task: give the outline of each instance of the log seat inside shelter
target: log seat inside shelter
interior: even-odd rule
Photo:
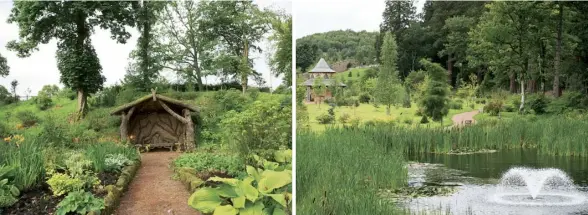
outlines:
[[[137,147],[148,148],[167,148],[171,150],[178,148],[182,150],[190,150],[194,148],[194,124],[191,118],[191,112],[197,112],[197,109],[180,101],[157,94],[152,90],[152,94],[141,98],[135,101],[121,106],[115,109],[111,114],[121,116],[121,121],[120,130],[122,142],[129,142]]]

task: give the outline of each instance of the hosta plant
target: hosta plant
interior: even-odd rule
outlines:
[[[8,179],[4,179],[0,180],[0,208],[7,207],[13,205],[17,200],[18,196],[20,193],[16,186],[9,184],[9,183]]]
[[[81,191],[79,191],[69,193],[58,205],[56,213],[58,215],[64,215],[73,213],[80,214],[84,215],[90,212],[95,212],[95,214],[100,214],[100,210],[105,208],[104,200],[99,198],[94,197],[93,193]]]
[[[121,170],[124,166],[129,165],[133,162],[132,161],[122,154],[108,154],[105,159],[105,163],[106,171],[115,172],[117,172]]]
[[[251,214],[285,214],[289,211],[289,207],[291,200],[290,185],[292,181],[292,170],[286,170],[279,171],[269,170],[265,170],[247,165],[247,170],[248,176],[243,180],[228,178],[213,177],[207,180],[222,183],[216,187],[204,187],[193,193],[187,203],[194,208],[204,213],[225,214],[229,215],[236,214],[246,215]]]

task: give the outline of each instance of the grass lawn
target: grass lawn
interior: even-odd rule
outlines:
[[[357,80],[361,78],[361,76],[363,76],[366,70],[370,68],[352,68],[348,70],[343,72],[341,72],[336,74],[335,77],[340,78],[345,81],[350,80]],[[352,77],[348,77],[349,73],[352,73]]]
[[[417,106],[414,102],[411,108],[392,107],[390,116],[386,115],[386,110],[385,106],[381,105],[377,108],[370,104],[361,104],[358,108],[344,107],[335,107],[335,113],[336,121],[335,125],[341,125],[339,118],[341,114],[346,113],[350,115],[350,119],[359,118],[361,123],[365,123],[367,121],[396,121],[399,125],[414,126],[418,126],[420,125],[434,127],[441,127],[440,123],[431,121],[427,124],[420,124],[421,116],[416,116],[415,114],[417,110]],[[317,131],[321,131],[325,129],[327,125],[319,124],[316,119],[319,115],[328,113],[329,105],[325,103],[320,104],[320,109],[318,104],[306,104],[308,109],[310,125],[311,130]],[[450,109],[449,114],[443,119],[443,126],[449,126],[452,124],[451,117],[456,114],[475,110],[464,106],[464,108],[460,110],[456,110]],[[481,105],[476,105],[475,109],[481,108]]]

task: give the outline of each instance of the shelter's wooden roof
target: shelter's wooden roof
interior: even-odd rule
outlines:
[[[138,105],[144,102],[151,100],[155,97],[157,99],[167,103],[173,104],[177,106],[179,106],[183,108],[186,108],[192,111],[196,112],[200,111],[197,108],[178,100],[161,95],[157,94],[149,94],[134,101],[123,105],[118,107],[111,112],[111,115],[118,115],[122,113],[127,111],[134,106]]]

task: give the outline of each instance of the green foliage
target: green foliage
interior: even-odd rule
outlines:
[[[72,177],[67,174],[58,173],[54,173],[47,181],[47,183],[55,196],[62,196],[62,195],[76,191],[79,191],[84,189],[86,183],[79,178]]]
[[[123,169],[122,168],[128,165],[131,165],[133,162],[124,155],[122,154],[108,154],[104,162],[105,167],[105,171],[110,172],[119,172]]]
[[[8,66],[6,58],[0,54],[0,77],[4,77],[8,75],[9,73],[10,67]]]
[[[547,108],[547,112],[551,113],[560,114],[574,110],[584,110],[588,108],[588,97],[582,93],[570,91],[571,92],[565,92],[561,97],[552,99],[549,103]]]
[[[344,113],[340,115],[339,118],[339,122],[343,124],[347,123],[348,121],[349,123],[350,115],[348,113]]]
[[[44,93],[39,92],[39,94],[34,99],[37,106],[40,110],[46,110],[52,106],[53,104],[51,97]]]
[[[503,105],[502,101],[498,100],[493,100],[484,106],[484,111],[488,113],[493,116],[497,116],[499,114],[503,107]]]
[[[357,32],[350,30],[337,30],[309,35],[296,40],[297,50],[297,57],[296,55],[297,65],[299,60],[306,59],[312,63],[307,63],[305,68],[299,65],[297,67],[304,69],[316,62],[320,57],[325,57],[325,60],[332,62],[347,60],[355,60],[360,64],[374,64],[375,54],[374,45],[377,32],[369,32],[363,31]],[[306,52],[313,49],[317,50],[308,54]],[[299,58],[298,53],[305,56]]]
[[[260,150],[276,150],[280,148],[291,148],[291,105],[283,103],[277,99],[258,100],[249,105],[240,113],[234,110],[227,112],[219,125],[223,128],[223,143],[227,143],[231,147],[235,149],[242,155],[247,155],[251,153],[256,153]]]
[[[0,123],[0,139],[10,136],[10,135],[12,131],[11,130],[5,123],[1,122]]]
[[[72,213],[84,215],[90,212],[94,212],[100,215],[100,210],[105,209],[104,201],[103,199],[97,198],[91,193],[82,191],[70,192],[58,205],[56,213],[58,215],[64,215]]]
[[[0,86],[0,105],[2,105],[9,104],[13,102],[12,96],[8,90],[3,86]]]
[[[213,188],[209,187],[204,187],[193,193],[188,201],[189,205],[198,210],[205,213],[252,214],[260,214],[264,213],[271,214],[286,214],[290,209],[290,202],[292,198],[290,185],[292,181],[292,171],[289,169],[280,168],[278,163],[268,162],[274,165],[266,165],[267,169],[257,168],[250,166],[246,167],[248,176],[242,180],[229,178],[211,177],[208,181],[222,183],[218,186]],[[283,162],[291,162],[291,150],[289,156],[275,156]],[[269,163],[265,160],[258,160],[262,162]]]
[[[423,108],[423,113],[430,118],[435,121],[439,121],[448,114],[448,107],[449,87],[447,83],[447,72],[440,65],[436,63],[432,63],[428,60],[422,59],[420,62],[428,73],[429,79],[426,90],[424,91],[424,95],[419,106]]]
[[[429,121],[427,117],[428,116],[423,115],[420,121],[421,124],[425,124],[429,123]]]
[[[292,15],[287,15],[281,14],[273,17],[272,22],[272,26],[274,33],[269,39],[276,42],[276,50],[274,54],[271,58],[270,63],[275,75],[278,76],[283,73],[284,77],[284,84],[288,86],[292,86],[292,38]]]
[[[123,160],[122,157],[127,158],[130,162],[134,162],[140,159],[139,154],[135,148],[125,145],[109,142],[104,143],[92,144],[86,148],[84,153],[85,157],[91,161],[92,169],[96,172],[102,172],[112,170],[110,165],[107,163],[107,159],[113,155],[117,157],[121,156],[120,159]]]
[[[110,116],[110,109],[104,109],[95,109],[90,112],[86,115],[85,122],[87,122],[88,128],[93,130],[97,132],[101,132],[104,133],[109,131],[118,130],[121,121],[120,117]]]
[[[20,192],[17,187],[11,184],[10,184],[8,179],[2,179],[0,176],[0,208],[7,207],[12,205],[17,202]]]
[[[117,100],[117,96],[121,90],[122,86],[114,85],[116,86],[106,87],[94,94],[92,99],[89,100],[90,104],[91,105],[95,107],[112,107],[116,105]]]
[[[26,191],[40,184],[45,175],[44,154],[40,144],[32,139],[25,136],[25,141],[18,146],[14,144],[4,144],[0,143],[0,164],[6,165],[14,168],[12,173],[13,177],[12,183],[21,191]]]
[[[39,122],[39,119],[32,111],[28,110],[24,110],[16,113],[16,116],[20,121],[24,127],[30,127],[34,125],[38,122]]]
[[[380,75],[379,73],[376,89],[375,88],[376,94],[377,102],[383,104],[387,106],[387,114],[390,115],[390,106],[401,103],[404,95],[404,90],[400,84],[400,82],[398,79],[398,70],[396,62],[398,58],[397,47],[396,41],[394,37],[390,32],[385,35],[384,42],[381,52],[381,57],[382,65],[380,68]]]
[[[391,204],[380,204],[381,199],[375,194],[378,189],[402,187],[406,185],[407,175],[404,158],[400,151],[386,145],[390,143],[388,139],[373,135],[366,135],[360,125],[360,129],[328,129],[322,132],[297,132],[296,188],[297,188],[296,208],[298,214],[402,214]]]
[[[334,117],[335,116],[332,116],[326,113],[319,115],[316,119],[319,123],[320,124],[330,124],[335,120]]]
[[[546,112],[547,107],[549,103],[549,101],[545,96],[541,95],[536,95],[538,96],[533,96],[529,98],[528,105],[529,103],[529,108],[533,110],[535,114],[539,115],[541,114],[545,114]]]
[[[368,102],[372,99],[371,98],[370,94],[366,93],[361,93],[359,96],[359,102],[362,103],[370,103]]]
[[[448,105],[450,109],[460,110],[463,109],[463,101],[461,100],[452,100],[454,101],[450,101]]]
[[[193,153],[187,153],[183,154],[173,161],[176,168],[184,168],[182,167],[192,168],[196,170],[196,172],[223,172],[229,175],[234,177],[241,176],[245,175],[245,171],[243,163],[243,159],[236,155],[215,153],[203,152],[197,152]]]

